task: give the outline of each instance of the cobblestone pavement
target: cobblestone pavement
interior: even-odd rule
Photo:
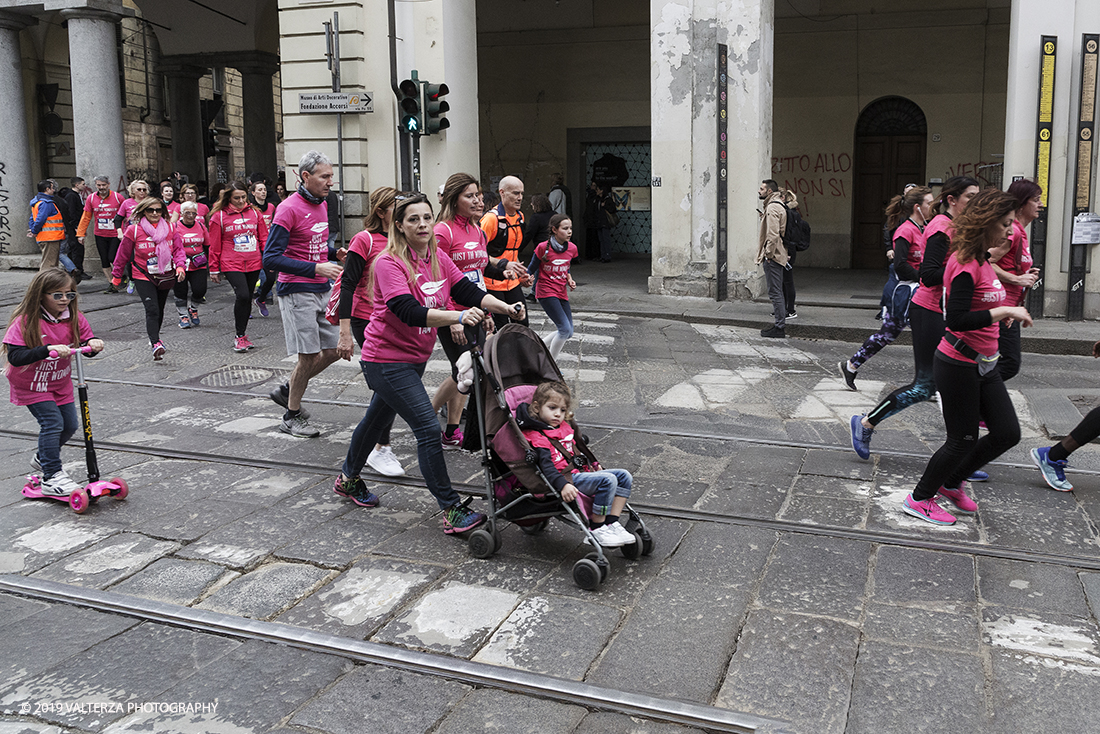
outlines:
[[[1075,493],[1049,492],[1026,455],[1080,410],[1100,402],[1100,374],[1091,358],[1027,355],[1011,390],[1023,428],[1023,441],[990,469],[991,480],[972,489],[981,510],[949,528],[931,527],[902,514],[899,506],[943,436],[936,404],[918,405],[886,421],[874,435],[872,460],[860,461],[850,448],[847,420],[911,377],[909,347],[890,346],[862,369],[858,393],[847,391],[834,370],[853,344],[793,338],[777,344],[743,328],[581,313],[560,364],[577,393],[579,418],[604,466],[628,468],[657,545],[653,554],[635,561],[614,555],[608,581],[595,593],[575,587],[570,568],[587,551],[578,533],[557,523],[536,538],[506,526],[501,550],[490,560],[472,560],[463,541],[443,535],[436,505],[425,489],[370,478],[382,507],[367,511],[332,493],[331,483],[369,394],[356,365],[339,362],[312,382],[306,401],[323,436],[303,441],[277,432],[280,411],[265,395],[290,372],[277,310],[249,325],[256,351],[231,352],[231,291],[214,285],[199,328],[182,333],[166,318],[166,360],[152,362],[137,297],[100,295],[96,280],[81,287],[90,321],[109,349],[88,364],[92,410],[103,475],[124,477],[132,490],[126,501],[103,499],[79,517],[58,502],[24,500],[19,493],[38,427],[24,407],[0,406],[0,574],[155,601],[174,608],[259,620],[453,661],[466,661],[784,721],[796,732],[1036,732],[1086,729],[1100,719],[1100,545],[1100,454],[1090,445],[1073,454]],[[533,696],[341,656],[96,611],[56,601],[0,593],[0,732],[459,732],[682,732],[688,728],[583,706],[549,694]],[[478,456],[447,451],[451,479],[470,486],[482,481]],[[413,480],[418,479],[412,435],[398,420],[393,447]],[[70,474],[83,477],[82,452],[74,443],[63,452]],[[424,380],[433,387],[448,371],[438,349]],[[202,452],[206,459],[178,458],[178,452]],[[14,297],[3,298],[5,323]]]

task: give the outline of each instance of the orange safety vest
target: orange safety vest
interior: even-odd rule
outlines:
[[[47,218],[40,232],[36,234],[36,242],[42,242],[59,241],[65,239],[64,223],[62,216],[55,206],[55,214]],[[39,200],[32,206],[32,219],[37,219],[38,208],[43,201]]]
[[[487,237],[487,249],[490,255],[508,261],[518,261],[518,254],[523,242],[524,216],[519,210],[513,217],[507,217],[502,203],[483,216],[481,226]],[[485,282],[489,291],[508,291],[520,283],[517,279],[498,280],[486,277]]]

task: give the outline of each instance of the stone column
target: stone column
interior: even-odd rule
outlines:
[[[275,113],[272,79],[279,66],[277,55],[254,51],[247,61],[236,61],[232,64],[242,75],[243,108],[245,133],[244,138],[245,167],[247,175],[260,171],[274,180],[277,172],[277,159]]]
[[[204,155],[203,138],[205,132],[202,125],[199,89],[199,80],[208,72],[208,68],[174,60],[170,57],[164,57],[157,69],[168,78],[169,94],[169,111],[171,123],[173,169],[187,175],[191,182],[206,179],[206,159]]]
[[[26,122],[27,103],[24,93],[19,34],[23,28],[36,22],[34,18],[15,13],[0,11],[0,68],[6,72],[0,75],[0,255],[34,254],[38,251],[35,242],[25,236],[29,211],[28,204],[35,192]]]
[[[763,291],[762,277],[754,263],[758,237],[757,192],[762,179],[769,178],[772,134],[773,0],[749,0],[737,3],[702,3],[689,0],[651,0],[651,128],[653,176],[662,180],[652,191],[653,225],[652,273],[649,292],[709,296],[715,295],[717,186],[728,186],[728,238],[729,298],[747,297],[751,291]],[[718,42],[728,45],[729,104],[729,177],[724,183],[718,180],[716,104]]]
[[[113,187],[125,173],[125,164],[118,63],[116,47],[115,26],[121,15],[88,8],[62,10],[60,15],[67,22],[70,58],[73,62],[70,67],[72,90],[76,168],[77,174],[90,181],[97,175],[109,175]]]

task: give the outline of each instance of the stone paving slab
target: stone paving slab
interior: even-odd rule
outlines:
[[[796,731],[819,734],[845,731],[853,667],[856,661],[859,633],[855,626],[830,619],[758,609],[749,613],[715,702],[716,706],[794,722]]]
[[[1007,561],[989,558],[977,558],[977,565],[981,598],[985,604],[1001,605],[1021,610],[1045,611],[1087,618],[1090,612],[1080,580],[1074,570],[1063,566]]]
[[[290,606],[329,579],[333,572],[310,565],[274,562],[262,566],[229,582],[202,601],[198,608],[257,619],[269,619]]]
[[[980,646],[980,626],[978,617],[970,611],[957,614],[940,610],[933,611],[919,608],[873,603],[868,605],[862,628],[864,640],[874,640],[911,647],[920,647],[966,653],[978,653]]]
[[[142,712],[129,716],[103,730],[103,734],[123,734],[127,732],[192,732],[196,734],[240,734],[247,731],[262,731],[277,724],[322,689],[353,668],[350,662],[333,655],[325,655],[257,641],[248,641],[160,695],[166,701],[216,705],[211,712],[208,708],[198,712]]]
[[[992,654],[992,732],[999,734],[1029,734],[1033,732],[1084,731],[1089,722],[1100,721],[1100,698],[1095,694],[1100,681],[1100,669],[1072,664],[1054,662],[1044,658],[1008,651],[995,650]]]
[[[970,609],[977,603],[975,584],[974,558],[966,555],[891,546],[882,546],[877,549],[873,581],[873,599],[881,603],[919,606],[930,609],[942,609],[955,612]]]
[[[104,641],[67,659],[48,670],[26,678],[0,692],[0,710],[7,712],[25,702],[44,701],[61,701],[87,704],[89,706],[45,713],[41,717],[53,724],[96,730],[125,716],[125,704],[159,700],[159,695],[214,660],[238,647],[240,643],[215,636],[146,623]],[[123,711],[97,709],[94,704],[117,704]]]
[[[24,572],[29,573],[39,569],[72,553],[77,552],[116,533],[119,529],[109,525],[97,523],[91,518],[76,516],[66,507],[57,502],[49,501],[55,510],[64,510],[71,519],[63,519],[45,524],[13,538],[9,546],[10,552],[23,554]]]
[[[186,606],[192,604],[221,579],[232,572],[227,571],[225,567],[210,563],[172,558],[162,558],[155,561],[134,575],[111,587],[111,591],[127,594],[157,601]]]
[[[856,621],[861,615],[865,590],[867,586],[868,564],[872,549],[869,543],[816,536],[789,534],[778,542],[763,579],[758,598],[758,604],[771,608]],[[823,567],[830,569],[827,576],[822,574]]]
[[[174,506],[166,509],[153,516],[138,518],[130,525],[130,529],[152,537],[183,542],[191,542],[218,528],[257,510],[256,506],[239,502],[233,502],[207,498],[194,503]],[[140,499],[133,504],[140,506],[145,503]]]
[[[90,547],[55,562],[32,575],[34,577],[98,588],[103,588],[137,572],[161,557],[170,554],[180,547],[177,543],[155,540],[136,533],[120,533]]]
[[[527,697],[492,689],[476,689],[467,694],[443,720],[432,734],[468,734],[472,732],[507,732],[511,734],[548,734],[573,732],[588,713],[584,707],[569,704]]]
[[[283,560],[310,563],[328,568],[343,569],[376,546],[401,533],[404,528],[388,516],[369,512],[358,512],[352,511],[319,525],[312,527],[292,541],[276,550],[274,555]]]
[[[467,685],[372,665],[357,667],[292,716],[289,723],[329,734],[363,734],[365,722],[372,734],[417,734],[430,731],[471,689]]]
[[[370,557],[360,561],[278,617],[276,621],[332,634],[365,640],[386,620],[409,600],[417,596],[444,572],[444,568],[423,564],[416,564],[376,557]]]
[[[747,602],[747,592],[704,584],[659,579],[649,586],[587,680],[593,684],[666,697],[708,702],[721,679],[734,646]]]
[[[1100,675],[1100,630],[1091,620],[1046,612],[1042,613],[1017,613],[1001,608],[987,608],[982,611],[982,626],[983,640],[995,648],[1028,656],[1042,656],[1044,664],[1058,666],[1071,666],[1095,670]]]
[[[749,591],[756,583],[758,577],[778,538],[776,532],[763,529],[713,523],[695,523],[680,542],[674,555],[670,557],[662,572],[662,577],[672,580],[714,585]]]
[[[469,658],[482,646],[489,636],[513,611],[520,599],[520,594],[508,591],[447,581],[436,589],[429,591],[375,634],[372,640]]]
[[[619,609],[597,603],[547,595],[536,595],[525,598],[472,659],[484,663],[576,680],[583,680],[591,664],[604,648],[623,617]]]
[[[866,640],[860,647],[847,722],[847,730],[865,732],[926,732],[930,734],[976,734],[987,730],[987,713],[984,693],[985,675],[980,656],[943,652],[931,657],[926,650]]]

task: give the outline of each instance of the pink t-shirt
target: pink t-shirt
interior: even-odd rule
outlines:
[[[261,216],[263,217],[266,227],[270,230],[276,210],[276,206],[269,201],[265,201],[265,207],[261,208],[257,203],[257,209],[260,209]]]
[[[202,203],[196,202],[197,214],[197,219],[203,221],[204,223],[209,213],[209,207]],[[181,215],[181,202],[172,202],[168,207],[169,214]]]
[[[114,224],[114,219],[124,201],[122,195],[112,190],[105,199],[101,198],[97,191],[86,198],[83,210],[90,214],[93,228],[93,235],[103,237],[117,237],[117,230]]]
[[[435,225],[434,230],[439,250],[447,255],[466,278],[483,290],[487,291],[483,272],[490,260],[487,250],[486,235],[479,225],[456,215],[451,222],[440,222]],[[450,308],[461,309],[457,304],[452,303]]]
[[[349,252],[353,252],[362,257],[365,263],[362,274],[354,292],[352,304],[352,317],[368,320],[372,317],[373,305],[372,294],[368,291],[368,287],[371,270],[375,260],[380,256],[387,244],[387,238],[384,234],[362,231],[354,235],[349,245]]]
[[[361,359],[368,362],[418,364],[428,361],[436,339],[436,329],[432,327],[413,327],[402,322],[387,306],[388,300],[401,295],[410,294],[422,305],[428,308],[446,310],[450,299],[451,286],[464,277],[452,261],[438,252],[440,278],[432,281],[430,261],[418,258],[410,249],[410,254],[416,273],[416,287],[411,287],[404,265],[387,253],[382,255],[374,262],[374,276],[373,311],[366,330]]]
[[[927,286],[922,283],[914,294],[912,302],[928,310],[938,313],[944,313],[941,304],[943,290],[942,286]],[[933,218],[924,229],[923,233],[922,256],[927,249],[928,240],[935,234],[944,233],[950,242],[950,230],[951,218],[944,214],[940,214]],[[947,254],[944,261],[952,259],[952,255]]]
[[[288,243],[284,253],[285,257],[305,262],[322,263],[328,260],[328,240],[329,232],[327,202],[313,205],[296,192],[289,196],[279,205],[274,215],[273,224],[282,226],[288,233]],[[323,276],[305,277],[281,271],[278,274],[278,283],[327,283],[329,279]]]
[[[71,376],[71,357],[47,358],[41,361],[19,367],[7,365],[6,374],[10,387],[11,402],[16,405],[27,405],[49,401],[61,406],[75,401]],[[42,343],[46,345],[61,344],[77,346],[70,343],[72,337],[71,322],[67,320],[53,323],[41,317]],[[20,319],[9,327],[3,338],[4,343],[19,346],[27,346],[23,331],[24,320]],[[78,314],[79,333],[82,343],[92,339],[94,335],[90,326],[83,314]]]
[[[919,273],[921,263],[925,246],[925,237],[920,228],[910,219],[906,219],[895,231],[894,236],[894,240],[901,238],[910,243],[907,259],[907,263]]]
[[[1033,261],[1026,231],[1018,220],[1013,220],[1013,226],[1010,238],[1012,245],[1009,250],[996,264],[1003,270],[1016,275],[1025,274],[1033,265]],[[1006,305],[1014,306],[1020,305],[1023,299],[1024,287],[1019,285],[1004,283],[1003,286],[1006,292]]]
[[[950,254],[945,265],[944,284],[946,299],[950,299],[951,281],[962,273],[969,273],[973,279],[974,287],[970,310],[975,311],[989,310],[1005,304],[1006,293],[991,265],[984,258],[980,264],[976,259],[961,265],[954,254]],[[1000,331],[997,323],[993,323],[988,326],[973,330],[956,332],[947,328],[947,333],[953,335],[982,355],[991,356],[998,353]],[[960,361],[975,363],[975,361],[963,355],[944,339],[937,348],[947,356]]]
[[[206,264],[200,267],[194,265],[193,258],[204,251],[207,237],[207,229],[201,218],[197,217],[192,227],[187,227],[181,219],[175,225],[175,232],[181,243],[187,262],[187,271],[194,271],[206,268]]]
[[[138,204],[138,200],[131,198],[127,198],[119,207],[116,216],[123,216],[123,229],[126,225],[131,223],[131,214]]]
[[[548,430],[544,432],[532,429],[526,429],[522,431],[524,436],[533,447],[549,449],[555,468],[568,478],[575,472],[570,461],[551,443],[550,438],[555,438],[568,452],[575,453],[574,442],[574,431],[571,424],[564,421],[558,428]]]
[[[547,241],[536,246],[535,255],[539,260],[539,275],[536,285],[535,292],[536,298],[556,297],[562,300],[569,300],[568,289],[569,272],[571,260],[578,256],[578,248],[571,242],[566,243],[566,250],[561,253],[556,253]]]

